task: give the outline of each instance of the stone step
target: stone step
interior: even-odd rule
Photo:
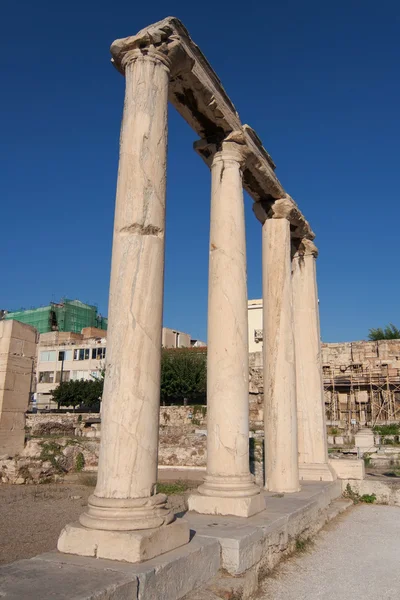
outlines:
[[[53,552],[41,555],[32,559],[19,561],[0,567],[0,597],[9,600],[52,600],[56,597],[60,600],[141,600],[178,600],[191,590],[205,586],[216,574],[220,566],[220,549],[218,541],[194,537],[189,544],[141,564],[132,564],[115,561],[76,556]]]

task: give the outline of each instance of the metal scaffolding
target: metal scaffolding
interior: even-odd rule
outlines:
[[[328,421],[341,422],[350,427],[355,421],[362,425],[366,424],[374,426],[376,424],[395,422],[400,419],[400,369],[392,368],[387,364],[382,363],[379,367],[372,368],[367,364],[353,363],[339,366],[331,364],[323,366],[323,378],[326,413]]]

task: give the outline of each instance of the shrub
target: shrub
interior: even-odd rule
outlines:
[[[77,472],[81,472],[84,468],[85,464],[85,460],[84,456],[82,452],[79,452],[76,457],[75,462],[75,469]]]
[[[393,424],[385,425],[377,425],[373,427],[373,432],[384,437],[390,435],[395,435],[395,436],[400,434],[400,425],[396,423],[391,423]]]

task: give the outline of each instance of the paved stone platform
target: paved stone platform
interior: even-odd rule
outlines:
[[[198,588],[203,588],[217,576],[221,568],[234,576],[235,582],[240,579],[239,575],[254,572],[252,578],[256,586],[259,570],[272,568],[293,545],[299,536],[312,536],[329,518],[329,504],[341,495],[341,482],[330,483],[304,483],[300,492],[284,496],[265,492],[266,510],[250,518],[210,516],[188,513],[183,517],[189,522],[193,537],[189,544],[146,562],[135,564],[69,555],[53,552],[41,555],[29,560],[18,561],[0,568],[0,598],[8,600],[49,600],[56,597],[62,600],[178,600]]]

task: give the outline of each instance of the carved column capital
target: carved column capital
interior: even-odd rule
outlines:
[[[246,143],[243,133],[240,130],[231,132],[225,137],[219,140],[208,140],[204,139],[194,142],[194,149],[203,159],[210,168],[219,161],[223,161],[230,160],[238,163],[241,169],[243,169],[247,160],[251,153]]]
[[[307,239],[311,240],[316,237],[308,222],[304,217],[298,207],[297,203],[287,194],[284,196],[278,199],[269,198],[258,201],[253,204],[253,211],[258,220],[263,224],[269,219],[284,219],[288,220],[290,224],[291,238],[296,240]]]
[[[301,239],[293,240],[292,244],[293,246],[293,258],[299,258],[312,255],[316,258],[318,257],[318,249],[312,240],[305,238]]]
[[[183,71],[191,70],[194,63],[188,56],[182,46],[180,38],[173,31],[168,25],[160,26],[157,24],[139,32],[137,35],[115,40],[112,44],[110,49],[114,66],[124,75],[127,66],[138,59],[143,58],[161,62],[170,71],[170,78]]]

